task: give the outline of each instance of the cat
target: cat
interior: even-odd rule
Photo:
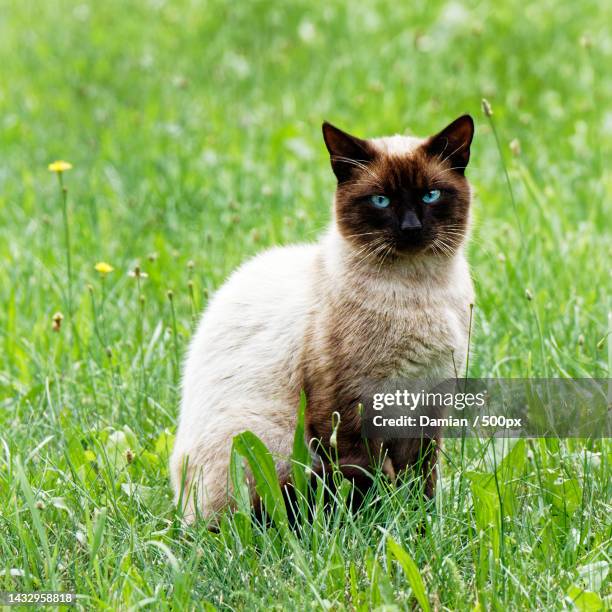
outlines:
[[[189,348],[184,369],[180,420],[170,466],[174,489],[188,523],[198,515],[209,520],[231,503],[227,477],[233,436],[248,429],[260,437],[274,455],[280,483],[289,482],[291,454],[300,392],[307,394],[306,438],[320,440],[321,451],[315,459],[322,467],[332,432],[332,412],[337,411],[341,417],[333,445],[346,476],[355,475],[357,467],[371,467],[372,455],[361,435],[361,424],[357,406],[365,381],[405,377],[450,378],[464,367],[474,293],[464,249],[469,231],[471,189],[465,174],[475,127],[470,115],[463,115],[432,137],[424,139],[399,135],[368,140],[355,137],[325,122],[321,128],[337,182],[331,226],[318,243],[271,248],[239,267],[211,299]],[[384,451],[383,470],[392,478],[424,457],[425,494],[434,495],[437,445],[405,440],[388,444]]]

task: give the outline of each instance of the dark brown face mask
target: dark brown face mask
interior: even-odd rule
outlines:
[[[443,130],[405,153],[389,153],[373,141],[361,139],[348,134],[328,123],[323,123],[323,135],[330,157],[332,168],[338,182],[336,193],[336,220],[340,233],[358,248],[371,248],[381,255],[412,253],[429,251],[443,256],[451,256],[465,239],[469,217],[470,189],[464,174],[469,161],[471,144],[474,132],[473,119],[464,114]]]

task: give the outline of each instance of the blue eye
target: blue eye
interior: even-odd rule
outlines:
[[[386,196],[382,195],[370,195],[370,201],[375,207],[380,208],[384,208],[388,207],[390,203],[390,199]]]
[[[433,190],[426,192],[422,197],[422,201],[427,204],[428,204],[432,203],[436,201],[440,198],[441,194],[440,190]]]

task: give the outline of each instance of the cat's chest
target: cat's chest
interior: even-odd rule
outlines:
[[[442,368],[448,372],[448,366],[454,361],[458,364],[462,363],[466,344],[466,330],[461,317],[453,305],[445,303],[426,302],[422,300],[416,303],[399,303],[387,302],[376,311],[364,310],[361,314],[355,313],[354,328],[348,337],[352,338],[353,346],[359,346],[362,350],[354,354],[356,369],[363,375],[375,378],[393,376],[419,376],[434,369]]]
[[[388,338],[389,364],[395,376],[402,376],[421,375],[425,373],[431,373],[432,369],[445,369],[448,375],[448,365],[454,362],[461,363],[466,344],[465,332],[457,313],[453,308],[445,306],[438,306],[412,313],[396,326],[398,331],[394,341],[392,333]]]

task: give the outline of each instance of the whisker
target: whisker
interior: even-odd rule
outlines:
[[[377,186],[381,186],[380,178],[373,172],[371,168],[364,163],[358,160],[351,159],[346,157],[333,155],[331,157],[332,161],[337,161],[342,162],[360,169],[367,173],[373,180]]]
[[[445,168],[440,170],[433,175],[429,180],[432,185],[436,182],[435,181],[443,175],[449,173],[454,170],[465,169],[461,166],[459,167],[455,167]],[[476,166],[470,166],[470,172],[472,173],[479,170]]]
[[[345,238],[353,238],[371,235],[379,234],[379,232],[365,232],[363,233],[353,234],[345,236]]]
[[[458,147],[443,159],[441,163],[444,163],[456,153],[460,150],[465,147],[465,143],[461,143]],[[447,143],[448,145],[448,140]],[[445,148],[446,150],[446,145]]]
[[[389,243],[380,260],[380,262],[377,270],[377,274],[380,274],[382,270],[383,265],[388,257],[393,251],[393,244]]]
[[[367,251],[365,255],[359,259],[360,260],[354,263],[353,268],[355,270],[362,266],[367,260],[380,254],[387,245],[386,241],[381,237],[374,245],[371,250]]]

